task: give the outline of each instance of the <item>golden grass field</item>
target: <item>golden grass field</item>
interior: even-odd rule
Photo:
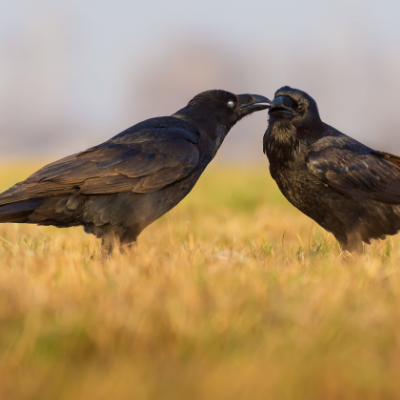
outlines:
[[[188,197],[171,212],[146,229],[139,238],[139,246],[126,255],[114,254],[110,260],[102,262],[99,241],[83,232],[82,228],[63,229],[11,224],[0,224],[0,399],[76,400],[99,399],[273,399],[400,399],[400,235],[368,247],[365,255],[343,262],[336,240],[295,209],[284,199],[271,179],[266,164],[255,166],[211,165]],[[0,190],[26,177],[45,162],[1,164]]]

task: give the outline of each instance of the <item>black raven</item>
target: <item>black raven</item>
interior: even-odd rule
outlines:
[[[388,235],[396,234],[400,228],[400,157],[389,153],[373,150],[323,122],[320,118],[316,102],[307,93],[286,86],[276,92],[269,111],[269,125],[263,139],[263,149],[269,160],[271,174],[286,198],[297,208],[335,236],[344,251],[362,252],[363,247],[362,242],[370,244],[370,239],[383,239]]]
[[[266,97],[248,94],[237,95],[221,90],[212,90],[198,94],[183,108],[170,116],[152,118],[139,123],[99,145],[49,164],[0,195],[0,223],[11,222],[68,227],[83,225],[85,232],[93,234],[102,239],[102,255],[110,254],[115,241],[121,246],[133,243],[144,228],[174,207],[189,193],[206,167],[213,158],[228,132],[241,118],[254,112],[266,109],[270,102]]]

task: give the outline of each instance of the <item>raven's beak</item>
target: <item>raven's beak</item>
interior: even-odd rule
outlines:
[[[286,96],[281,96],[274,98],[274,99],[271,104],[270,109],[271,107],[271,112],[274,108],[278,108],[283,111],[287,111],[291,113],[293,112],[293,101],[290,97]]]
[[[266,109],[270,107],[271,101],[267,98],[263,96],[259,95],[251,94],[242,94],[237,96],[238,100],[238,104],[241,115],[246,115],[256,111],[260,111]]]

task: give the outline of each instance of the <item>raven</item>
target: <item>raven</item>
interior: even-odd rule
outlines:
[[[323,122],[320,118],[316,102],[305,92],[285,86],[276,92],[269,111],[269,125],[263,137],[263,149],[269,160],[271,175],[286,198],[297,208],[335,236],[343,251],[362,253],[363,242],[370,244],[370,239],[383,239],[388,235],[396,234],[400,228],[400,157],[392,154],[375,150],[368,147]]]
[[[0,223],[12,222],[67,227],[83,225],[85,232],[93,234],[102,239],[102,253],[104,257],[111,252],[115,242],[120,246],[129,245],[135,242],[143,229],[174,207],[189,193],[206,167],[213,158],[228,132],[243,117],[257,111],[266,109],[270,102],[265,96],[247,94],[237,95],[221,90],[210,90],[197,95],[183,108],[170,116],[152,118],[139,123],[99,145],[49,164],[0,195]]]

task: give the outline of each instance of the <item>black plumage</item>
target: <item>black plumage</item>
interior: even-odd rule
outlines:
[[[323,122],[320,118],[316,102],[307,93],[288,87],[283,87],[277,91],[269,112],[269,125],[264,137],[264,152],[270,161],[270,172],[285,197],[297,208],[335,236],[343,250],[362,252],[362,242],[370,244],[370,239],[383,239],[388,235],[396,234],[400,228],[400,157],[392,154],[374,150],[366,146]]]
[[[141,122],[97,146],[54,162],[46,166],[0,195],[0,222],[14,222],[67,227],[82,225],[87,233],[91,233],[102,239],[103,252],[109,253],[115,240],[121,245],[134,243],[141,231],[176,205],[189,193],[208,164],[212,160],[227,134],[237,121],[253,112],[268,108],[269,100],[262,96],[246,94],[238,95],[219,90],[212,90],[197,95],[182,109],[170,116],[154,118]]]

